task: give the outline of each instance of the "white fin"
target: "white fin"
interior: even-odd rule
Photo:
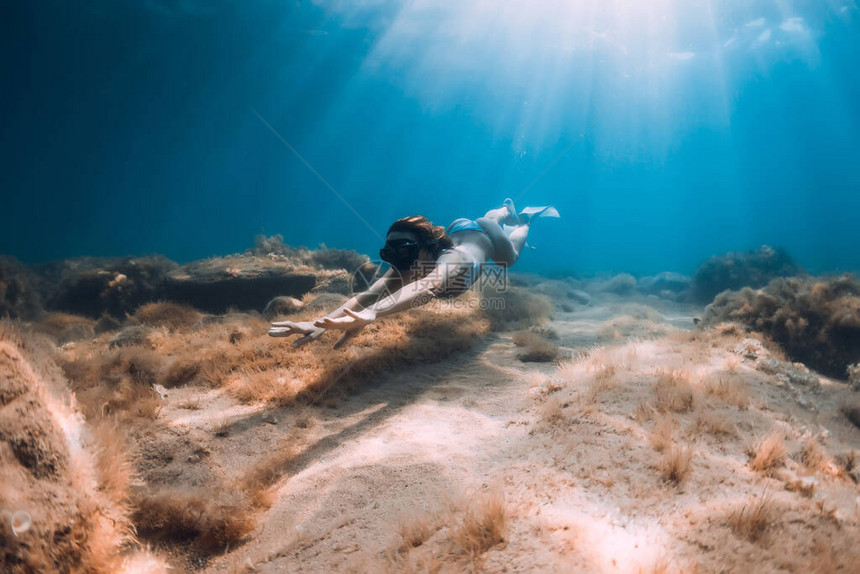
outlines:
[[[559,218],[560,215],[556,208],[552,206],[543,206],[539,207],[525,207],[520,213],[520,220],[524,223],[529,222],[538,217],[548,217]]]

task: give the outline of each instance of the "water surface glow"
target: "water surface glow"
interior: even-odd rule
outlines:
[[[374,253],[379,240],[256,118],[255,109],[380,233],[396,217],[420,211],[443,224],[460,215],[475,216],[511,195],[522,204],[556,204],[565,217],[534,230],[535,250],[522,260],[522,270],[581,272],[607,270],[646,273],[669,269],[690,272],[708,255],[767,244],[784,245],[810,270],[860,269],[860,244],[854,219],[860,208],[860,88],[857,4],[852,1],[501,1],[305,2],[185,0],[144,2],[92,0],[70,7],[67,2],[7,3],[3,74],[9,118],[0,140],[7,161],[0,173],[9,207],[1,216],[0,250],[31,261],[71,255],[161,252],[180,260],[242,250],[256,232],[283,233],[288,243],[337,246]]]

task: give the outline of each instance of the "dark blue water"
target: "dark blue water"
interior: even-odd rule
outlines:
[[[442,224],[461,216],[477,217],[510,195],[521,205],[556,204],[564,219],[538,221],[519,269],[546,273],[691,271],[710,255],[768,244],[783,246],[811,271],[860,270],[860,12],[854,1],[674,1],[416,2],[132,0],[2,1],[0,8],[1,123],[0,128],[0,251],[30,262],[79,255],[163,254],[181,261],[244,250],[258,233],[282,233],[287,243],[347,248],[374,254],[391,220],[419,212]]]

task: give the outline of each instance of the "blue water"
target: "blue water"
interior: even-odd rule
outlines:
[[[374,254],[391,220],[419,212],[442,224],[462,216],[477,217],[509,196],[522,205],[556,204],[564,219],[538,221],[519,269],[550,273],[693,271],[707,256],[769,244],[785,247],[807,269],[818,272],[860,269],[860,11],[854,0],[678,0],[410,1],[120,0],[0,2],[0,153],[0,251],[31,262],[71,256],[161,253],[180,261],[245,250],[259,233],[281,233],[289,244],[346,248]]]

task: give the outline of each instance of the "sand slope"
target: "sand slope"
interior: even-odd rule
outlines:
[[[173,473],[215,473],[227,485],[264,460],[271,460],[267,501],[256,514],[256,527],[247,542],[221,555],[203,559],[177,553],[175,561],[210,572],[450,571],[527,572],[704,572],[857,571],[860,566],[857,470],[853,462],[860,447],[860,434],[839,409],[856,398],[844,385],[791,366],[752,337],[734,331],[701,333],[692,330],[692,315],[700,310],[650,299],[637,302],[614,299],[569,313],[557,313],[550,327],[571,359],[559,365],[520,362],[510,334],[491,335],[473,349],[436,364],[414,366],[386,375],[344,397],[313,405],[284,409],[238,404],[220,391],[191,386],[170,390],[158,418],[171,434]]]

